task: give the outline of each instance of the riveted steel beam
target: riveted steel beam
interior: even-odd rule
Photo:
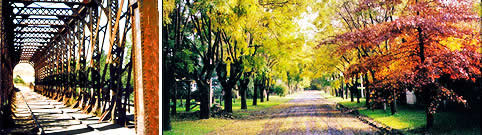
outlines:
[[[68,17],[77,16],[77,13],[72,10],[74,9],[66,8],[47,8],[29,7],[15,7],[14,10],[14,15],[27,16],[33,16],[31,15],[38,16],[53,16]]]
[[[13,2],[21,3],[25,3],[40,2],[56,3],[73,4],[87,4],[91,2],[91,0],[13,0]]]
[[[136,128],[137,134],[144,134],[155,135],[159,134],[159,75],[158,77],[159,71],[159,31],[159,17],[157,4],[157,0],[130,0],[130,2],[136,4],[137,8],[133,9],[132,29],[133,33],[133,44],[135,89],[136,95],[135,101],[136,105]]]

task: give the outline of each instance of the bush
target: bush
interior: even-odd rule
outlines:
[[[273,92],[280,96],[285,96],[287,94],[288,90],[287,86],[283,85],[275,84],[272,88],[272,92]]]

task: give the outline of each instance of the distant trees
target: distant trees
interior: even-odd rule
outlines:
[[[18,84],[25,84],[24,80],[20,77],[22,76],[17,75],[13,80],[13,83]]]

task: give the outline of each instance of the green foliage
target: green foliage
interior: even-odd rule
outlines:
[[[324,87],[326,86],[330,86],[330,82],[327,79],[323,78],[316,78],[312,80],[310,84],[310,89],[315,90],[320,90]]]
[[[18,75],[13,79],[13,83],[18,84],[25,84],[24,80]]]
[[[280,84],[276,84],[273,86],[271,91],[277,94],[277,95],[284,96],[288,93],[288,87],[286,85]]]
[[[360,103],[355,102],[351,102],[351,100],[347,99],[342,101],[337,103],[341,104],[346,107],[356,109],[363,108],[367,108],[365,107],[365,103],[366,99],[364,98],[360,98]]]

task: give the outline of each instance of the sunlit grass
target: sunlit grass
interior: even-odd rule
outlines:
[[[282,97],[275,95],[270,95],[270,101],[266,101],[266,97],[264,102],[260,102],[260,99],[257,100],[257,106],[254,106],[252,105],[253,99],[246,99],[247,106],[247,110],[242,110],[241,107],[241,100],[240,98],[236,99],[233,99],[234,101],[232,108],[234,113],[239,112],[245,112],[256,111],[274,106],[284,103],[292,99],[291,97]],[[180,104],[181,100],[177,100],[177,104],[176,111],[179,112],[184,112],[186,111],[185,104],[185,100],[182,100],[183,104],[182,105]],[[190,112],[200,111],[199,110],[199,106],[197,106],[190,110]],[[220,104],[219,99],[215,99],[216,103],[219,104]],[[223,100],[222,105],[224,105],[224,101]],[[193,106],[194,104],[195,103],[190,104]],[[190,102],[194,102],[194,100],[193,100]]]
[[[360,98],[360,103],[357,103],[356,99],[354,102],[351,102],[348,98],[348,101],[344,101],[340,102],[338,102],[346,107],[359,109],[360,108],[366,107],[365,106],[365,100],[366,102],[365,98]]]
[[[332,96],[324,93],[325,99],[336,102],[345,106],[346,107],[359,110],[360,114],[371,118],[378,122],[386,125],[392,128],[400,130],[408,134],[419,134],[419,132],[425,128],[426,124],[426,117],[425,112],[423,107],[415,107],[403,105],[399,105],[397,109],[397,114],[391,115],[390,107],[385,110],[381,109],[369,110],[365,107],[365,99],[360,99],[360,103],[356,103],[356,98],[354,102],[350,102],[350,98],[346,99],[341,98]],[[475,116],[466,116],[470,114],[464,114],[460,112],[439,112],[435,114],[434,127],[428,131],[431,133],[436,134],[480,134],[480,116],[476,117],[476,120],[472,119]]]
[[[164,131],[163,134],[170,135],[178,135],[176,134],[183,135],[197,135],[209,133],[211,131],[230,123],[234,122],[234,120],[230,120],[217,118],[209,118],[211,119],[195,120],[189,120],[179,121],[173,120],[171,124],[172,124],[172,130],[168,131]]]
[[[266,98],[264,102],[260,102],[258,98],[257,104],[258,104],[257,106],[253,106],[252,104],[253,100],[251,99],[247,99],[247,110],[242,110],[241,107],[241,100],[237,98],[235,103],[233,103],[233,112],[236,113],[244,113],[252,111],[256,111],[282,104],[283,103],[287,102],[292,99],[288,97],[273,96],[270,96],[270,101],[266,101]]]
[[[359,111],[360,113],[361,114],[369,117],[375,120],[395,129],[406,130],[414,129],[419,128],[425,126],[425,114],[423,110],[412,108],[401,106],[398,109],[397,113],[391,116],[391,112],[388,108],[386,111],[381,109],[372,110],[368,110],[364,109]]]

